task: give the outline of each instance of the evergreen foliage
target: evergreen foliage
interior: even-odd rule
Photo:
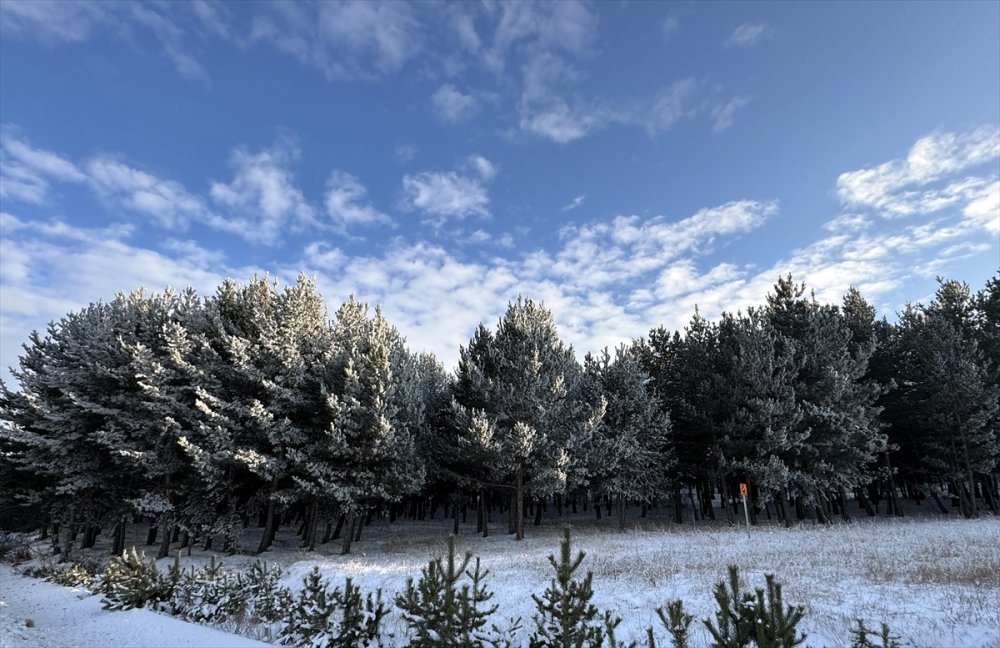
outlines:
[[[102,604],[104,608],[113,611],[147,607],[155,607],[171,598],[173,591],[173,583],[170,578],[164,577],[159,571],[154,560],[146,561],[144,553],[138,553],[134,546],[130,551],[110,560],[100,579],[99,591],[103,593]]]
[[[856,621],[857,627],[851,629],[851,648],[900,648],[900,644],[897,637],[892,635],[889,626],[885,623],[881,623],[881,629],[877,631],[867,628],[863,620],[859,618]]]
[[[742,591],[737,565],[728,565],[728,579],[718,582],[713,592],[718,608],[715,614],[715,622],[706,619],[702,620],[713,639],[712,648],[743,648],[749,645],[754,637],[755,624],[753,595]]]
[[[599,648],[603,643],[608,623],[591,600],[593,596],[593,572],[588,572],[582,580],[574,577],[586,555],[581,551],[572,556],[570,529],[566,526],[560,548],[560,556],[558,561],[554,555],[549,555],[549,561],[556,574],[541,597],[532,594],[537,610],[534,620],[535,629],[529,640],[531,648],[579,648],[590,647]],[[612,628],[618,623],[610,620]]]
[[[395,604],[402,612],[402,618],[412,634],[409,645],[428,648],[438,646],[446,648],[477,647],[488,645],[487,625],[489,618],[499,607],[488,604],[494,595],[483,584],[490,571],[482,569],[478,557],[471,568],[472,552],[467,552],[461,559],[456,556],[454,536],[448,536],[448,557],[432,559],[422,571],[418,581],[408,580],[405,590],[395,598]],[[463,578],[468,578],[468,583],[458,585]]]
[[[657,616],[671,637],[671,647],[676,648],[689,648],[689,627],[694,617],[684,611],[683,601],[678,598],[667,603],[665,607],[656,608]],[[655,648],[655,644],[652,640],[652,632],[650,628],[650,648]]]
[[[359,588],[348,577],[343,589],[336,587],[331,591],[326,580],[321,577],[318,567],[314,567],[304,579],[304,587],[287,613],[287,622],[280,632],[279,639],[281,643],[301,647],[321,646],[331,648],[348,648],[363,647],[377,644],[383,621],[388,611],[383,601],[381,590],[362,596]]]
[[[783,606],[782,585],[776,582],[772,574],[765,574],[766,589],[756,589],[756,606],[753,612],[754,620],[754,637],[758,648],[791,648],[805,642],[806,634],[797,635],[796,627],[805,615],[805,609],[801,606]]]

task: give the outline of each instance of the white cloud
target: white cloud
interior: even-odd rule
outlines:
[[[11,129],[4,128],[0,137],[0,197],[31,203],[39,204],[47,201],[50,182],[65,182],[80,183],[87,178],[71,161],[50,151],[34,148],[26,142],[17,138]]]
[[[314,208],[307,202],[300,189],[295,184],[289,165],[300,156],[298,149],[286,138],[282,138],[272,148],[254,152],[241,148],[236,149],[231,156],[230,163],[234,170],[234,177],[230,183],[213,182],[210,191],[211,197],[215,203],[228,209],[238,223],[244,237],[252,241],[275,245],[281,240],[286,228],[300,230],[306,227],[317,225]]]
[[[338,79],[391,74],[397,72],[421,51],[423,28],[412,5],[403,2],[350,0],[346,2],[324,2],[312,4],[277,3],[268,7],[268,11],[254,18],[250,41],[271,42],[278,50],[293,56],[303,63],[317,67],[330,79]]]
[[[496,71],[502,70],[511,49],[518,48],[535,51],[557,51],[582,56],[589,55],[597,38],[598,16],[586,5],[579,2],[559,2],[535,4],[523,2],[512,2],[500,5],[497,9],[499,17],[490,48],[485,54],[486,63]]]
[[[179,3],[133,3],[91,2],[71,0],[4,0],[0,5],[0,26],[7,34],[36,40],[50,47],[66,44],[76,44],[104,36],[117,38],[130,44],[147,40],[149,34],[159,44],[160,50],[184,78],[208,81],[208,74],[193,54],[199,41],[209,37],[232,39],[228,11],[220,3],[203,1]],[[135,31],[141,35],[141,39],[135,39]]]
[[[466,121],[475,115],[478,110],[478,100],[472,94],[464,94],[450,84],[444,84],[432,96],[432,104],[435,114],[443,121],[455,124]]]
[[[992,126],[974,129],[963,133],[934,133],[921,138],[912,147],[905,159],[896,159],[876,166],[841,174],[837,181],[838,196],[845,205],[872,209],[884,216],[906,216],[927,213],[964,203],[973,202],[988,192],[994,178],[957,178],[957,174],[997,159],[1000,155],[1000,129]]]
[[[405,208],[418,210],[424,214],[426,222],[439,226],[446,220],[452,218],[462,219],[468,216],[489,217],[489,196],[485,184],[495,176],[495,167],[483,156],[472,156],[466,163],[472,174],[470,175],[453,171],[449,172],[428,171],[403,177],[404,203]]]
[[[561,211],[566,212],[577,208],[578,207],[582,206],[585,200],[585,195],[581,194],[581,195],[575,197],[568,203],[561,208]]]
[[[190,221],[212,222],[214,217],[201,198],[190,193],[178,182],[162,179],[109,157],[103,156],[89,160],[86,164],[88,183],[102,198],[130,211],[152,217],[158,226],[170,229],[184,229]]]
[[[400,144],[395,147],[392,157],[394,162],[403,165],[410,163],[417,157],[418,149],[414,144]]]
[[[679,30],[679,19],[674,16],[668,16],[662,21],[660,29],[661,35],[664,41],[667,41],[674,37]]]
[[[178,289],[191,286],[206,294],[211,294],[225,276],[247,277],[260,269],[227,267],[221,253],[209,251],[190,241],[166,241],[161,252],[130,244],[127,240],[131,230],[127,227],[89,228],[77,227],[54,221],[23,221],[5,213],[0,219],[4,234],[0,239],[0,333],[0,375],[6,380],[6,368],[15,365],[20,352],[20,344],[26,341],[31,330],[43,328],[46,323],[99,299],[108,300],[117,292],[145,287],[151,290],[161,290],[168,285]]]
[[[330,175],[327,181],[327,190],[325,198],[325,204],[327,213],[339,229],[343,230],[354,225],[392,225],[393,221],[388,215],[363,202],[367,196],[367,191],[357,178],[349,174],[334,170]]]
[[[467,165],[486,182],[493,180],[497,173],[496,167],[487,159],[480,155],[471,155],[467,161]]]
[[[738,47],[750,47],[756,44],[762,40],[770,37],[773,33],[773,29],[765,22],[751,23],[747,22],[742,24],[735,28],[726,41],[726,45]]]
[[[0,5],[0,24],[5,31],[11,34],[32,38],[50,46],[62,43],[76,43],[88,40],[94,31],[110,19],[108,5],[83,1],[61,0],[4,0]]]
[[[735,115],[736,111],[748,105],[754,98],[747,96],[737,96],[722,104],[715,106],[712,110],[711,115],[713,119],[713,133],[719,133],[731,127],[735,120]]]

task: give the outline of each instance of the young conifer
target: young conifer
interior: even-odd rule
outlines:
[[[419,581],[408,579],[405,591],[396,597],[396,604],[402,611],[402,616],[413,636],[409,645],[423,647],[477,647],[487,645],[485,630],[489,617],[498,609],[498,605],[487,606],[493,595],[483,584],[489,572],[482,569],[478,557],[470,570],[472,555],[469,551],[459,560],[456,555],[454,536],[449,536],[447,559],[434,558],[422,569]],[[470,583],[458,585],[463,576],[468,578]]]
[[[532,648],[546,648],[550,647],[569,648],[599,647],[603,644],[605,633],[604,621],[596,606],[591,603],[593,573],[589,571],[582,581],[573,577],[586,555],[582,550],[572,557],[570,529],[566,526],[561,544],[560,559],[550,554],[549,561],[556,573],[550,584],[541,597],[533,595],[538,613],[534,616],[535,630],[528,641]]]

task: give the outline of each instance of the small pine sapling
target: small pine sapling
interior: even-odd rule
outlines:
[[[898,637],[892,635],[888,624],[882,622],[880,632],[867,628],[863,620],[859,618],[856,621],[857,627],[851,629],[851,648],[901,648]],[[874,642],[868,637],[875,637],[880,643]]]
[[[105,594],[101,605],[106,609],[114,611],[141,608],[147,606],[154,607],[161,602],[169,599],[172,594],[172,586],[170,581],[161,577],[154,560],[146,562],[144,552],[140,555],[133,546],[131,552],[123,552],[122,556],[112,559],[102,574],[99,590]]]
[[[251,617],[266,623],[274,623],[280,620],[291,605],[293,600],[289,589],[279,586],[279,581],[282,574],[281,568],[276,566],[269,568],[266,563],[255,561],[246,572],[237,575],[237,582],[240,588],[247,593],[247,614]]]
[[[634,640],[627,643],[618,640],[616,636],[615,631],[622,621],[622,619],[609,610],[605,610],[603,619],[605,636],[604,644],[608,648],[637,648],[637,644]]]
[[[395,598],[396,605],[402,612],[402,617],[413,635],[409,645],[423,647],[482,646],[488,643],[484,630],[490,616],[499,608],[495,605],[487,607],[493,595],[485,586],[484,581],[489,572],[482,570],[478,557],[470,570],[471,552],[467,552],[461,560],[457,559],[454,536],[449,536],[447,559],[434,558],[422,569],[419,581],[407,580],[406,590]],[[459,587],[458,582],[465,575],[471,582]]]
[[[574,574],[586,555],[581,550],[574,559],[571,550],[570,530],[566,526],[561,544],[561,553],[559,561],[551,554],[548,559],[557,574],[541,597],[532,594],[538,613],[534,616],[535,630],[529,641],[531,648],[546,648],[550,647],[567,648],[600,647],[603,643],[605,629],[597,607],[590,602],[593,596],[592,583],[593,573],[589,571],[583,581],[574,579]]]
[[[676,599],[667,603],[665,607],[656,608],[656,612],[663,625],[671,636],[671,644],[673,648],[688,648],[689,627],[694,617],[684,611],[683,600]],[[650,642],[652,642],[653,631],[650,627],[647,632]],[[655,647],[655,643],[650,643],[651,648]]]
[[[304,580],[304,587],[289,611],[287,622],[279,634],[279,642],[299,646],[323,646],[327,648],[349,648],[366,647],[377,643],[382,623],[389,610],[383,602],[381,589],[362,598],[359,588],[348,577],[343,590],[339,587],[329,590],[327,581],[321,578],[318,566],[313,568]]]
[[[752,595],[740,592],[739,574],[737,565],[728,565],[728,582],[719,580],[713,592],[718,606],[714,625],[709,619],[702,620],[712,636],[713,642],[709,645],[713,648],[744,648],[750,644],[754,636],[754,599]]]
[[[295,602],[288,612],[287,622],[279,634],[279,641],[284,644],[298,646],[329,645],[335,637],[331,631],[331,621],[336,609],[332,594],[327,587],[327,582],[321,577],[319,568],[314,566],[304,580],[304,586]]]
[[[766,590],[756,589],[756,604],[753,611],[754,635],[758,648],[792,648],[803,643],[807,637],[804,633],[796,637],[796,627],[805,615],[805,609],[801,606],[783,606],[782,585],[776,582],[773,574],[765,574]]]

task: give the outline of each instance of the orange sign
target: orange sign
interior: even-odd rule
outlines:
[[[740,483],[739,488],[740,486],[740,495],[745,498],[748,494],[748,487],[746,483]]]

